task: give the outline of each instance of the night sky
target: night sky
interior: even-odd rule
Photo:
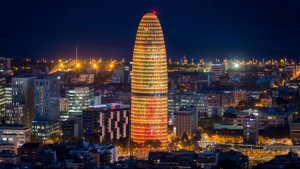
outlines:
[[[176,60],[185,55],[189,58],[199,59],[232,57],[239,58],[266,58],[275,57],[300,58],[300,0],[172,0],[83,0],[79,1],[75,0],[0,0],[0,56],[22,58],[26,57],[43,58],[74,57],[76,42],[79,48],[79,57],[127,58],[131,60],[136,31],[140,20],[145,13],[157,10],[159,18],[161,22],[165,37],[168,58]]]

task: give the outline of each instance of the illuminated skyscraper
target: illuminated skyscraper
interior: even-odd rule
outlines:
[[[168,90],[167,81],[167,65],[166,52],[162,28],[156,15],[152,13],[147,13],[142,18],[138,28],[133,55],[132,75],[131,90],[132,88],[131,107],[132,112],[131,117],[131,138],[136,142],[143,143],[147,140],[160,140],[164,148],[167,143],[167,94]]]

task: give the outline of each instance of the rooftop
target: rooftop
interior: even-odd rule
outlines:
[[[20,124],[0,124],[0,129],[19,129],[23,130],[28,129],[28,127],[24,125]]]
[[[129,109],[130,107],[131,106],[127,104],[113,103],[109,103],[111,104],[106,104],[98,105],[91,107],[85,109],[84,111],[99,111],[114,110],[125,109]]]

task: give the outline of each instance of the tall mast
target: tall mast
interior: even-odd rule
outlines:
[[[77,63],[78,53],[78,48],[76,43],[76,61]]]

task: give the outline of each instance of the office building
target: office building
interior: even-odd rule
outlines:
[[[5,123],[8,124],[22,124],[22,120],[24,109],[25,108],[24,104],[19,105],[15,105],[9,104],[5,106],[5,116],[4,114],[5,119]]]
[[[6,84],[4,88],[4,96],[6,101],[6,105],[11,104],[12,104],[12,88],[11,84]]]
[[[174,113],[175,119],[175,123],[176,131],[175,133],[177,137],[181,137],[185,132],[188,135],[190,135],[196,131],[198,127],[198,115],[194,106],[184,106]]]
[[[211,64],[211,72],[215,73],[215,76],[217,80],[219,80],[220,76],[224,75],[226,70],[225,64],[223,63],[218,63],[214,64]]]
[[[147,140],[158,140],[162,143],[162,147],[166,147],[167,141],[167,105],[168,107],[167,98],[168,87],[167,80],[167,65],[166,52],[163,33],[160,23],[156,15],[152,13],[148,13],[143,16],[140,22],[137,33],[136,38],[133,55],[131,87],[132,92],[131,101],[131,108],[132,112],[131,117],[131,138],[136,142],[143,143]]]
[[[52,143],[59,140],[58,137],[60,137],[60,123],[57,121],[52,121],[47,118],[40,117],[36,120],[33,120],[32,123],[32,137],[34,142],[51,143]],[[51,135],[55,136],[53,138],[56,136],[57,139],[53,139],[53,140],[50,139]]]
[[[18,124],[1,124],[0,127],[0,137],[3,141],[7,141],[14,144],[17,148],[30,141],[30,129],[24,125]]]
[[[67,121],[62,121],[62,140],[67,141],[76,141],[81,139],[82,137],[82,116],[76,116],[71,118],[66,120]]]
[[[129,81],[130,71],[129,66],[127,66],[123,65],[122,68],[118,68],[114,70],[114,72],[112,76],[112,83],[129,83]]]
[[[34,82],[34,106],[35,120],[38,120],[38,118],[46,118],[50,120],[51,121],[57,121],[59,117],[60,91],[60,85],[56,77],[52,77],[48,76],[50,77],[44,77],[35,79]]]
[[[109,141],[122,138],[125,138],[129,136],[130,116],[130,106],[128,105],[109,104],[107,105],[101,105],[93,107],[90,107],[84,110],[83,111],[82,124],[83,122],[83,134],[85,138],[91,141],[99,141],[97,142]]]
[[[170,90],[168,94],[168,110],[169,118],[171,118],[173,122],[174,120],[174,112],[178,111],[181,107],[186,106],[191,106],[191,105],[195,107],[198,114],[198,120],[200,121],[204,114],[207,114],[208,109],[207,100],[206,96],[204,94],[195,92],[196,91],[186,91],[174,90]]]
[[[69,117],[69,110],[68,112],[69,105],[69,101],[67,97],[60,97],[60,104],[59,108],[60,114],[60,121],[66,121]]]
[[[22,76],[14,77],[12,79],[12,104],[15,105],[24,105],[21,120],[22,124],[23,124],[31,128],[31,123],[34,118],[34,79],[37,77],[33,76],[28,76],[30,75],[26,76]]]
[[[94,105],[94,89],[92,85],[72,85],[71,87],[70,85],[66,91],[66,96],[68,100],[68,109],[69,117],[67,118],[74,117],[80,115],[82,115],[82,110],[89,107]]]

